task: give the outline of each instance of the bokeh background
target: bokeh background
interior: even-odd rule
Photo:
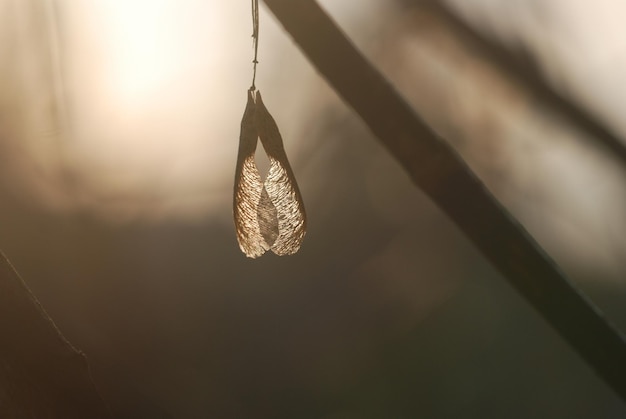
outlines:
[[[88,355],[97,382],[119,417],[144,418],[624,418],[626,407],[410,181],[363,124],[316,73],[271,15],[262,8],[258,86],[278,123],[307,207],[310,229],[298,255],[247,260],[238,249],[232,223],[232,187],[240,123],[251,78],[252,41],[249,1],[179,0],[0,0],[0,245],[65,335]],[[501,202],[515,215],[563,269],[623,332],[626,328],[626,163],[616,153],[514,78],[437,12],[441,7],[533,69],[550,88],[578,106],[619,139],[625,139],[626,7],[622,1],[451,0],[435,6],[420,0],[324,0],[322,5],[424,118],[454,146]]]

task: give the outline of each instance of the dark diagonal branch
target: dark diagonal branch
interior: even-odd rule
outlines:
[[[618,331],[609,324],[603,316],[566,278],[517,221],[499,204],[451,147],[431,130],[389,83],[355,48],[343,33],[314,0],[263,0],[316,68],[323,75],[345,102],[354,109],[387,149],[407,171],[415,183],[447,214],[482,253],[622,398],[626,400],[626,345]]]
[[[440,0],[404,0],[429,11],[437,18],[438,23],[454,33],[456,39],[460,40],[482,59],[488,62],[502,73],[525,89],[525,91],[536,98],[543,104],[554,110],[576,129],[594,139],[611,152],[619,159],[622,165],[626,167],[626,142],[597,118],[582,107],[556,90],[546,81],[541,72],[529,57],[525,59],[529,54],[513,54],[501,45],[489,39],[475,30],[459,17]]]
[[[86,419],[102,419],[110,417],[108,410],[98,393],[90,377],[85,356],[78,351],[65,339],[2,253],[0,251],[0,417],[5,418]]]

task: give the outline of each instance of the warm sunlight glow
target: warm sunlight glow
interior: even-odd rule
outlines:
[[[0,89],[5,91],[6,102],[22,122],[13,136],[26,160],[20,165],[47,206],[58,211],[79,210],[100,215],[115,221],[173,218],[199,220],[221,216],[230,218],[234,175],[241,117],[252,75],[252,55],[250,3],[215,0],[62,0],[44,1],[0,0],[0,65]],[[289,128],[295,126],[303,103],[309,102],[302,92],[302,68],[313,70],[275,22],[262,10],[263,40],[260,50],[262,63],[257,79],[264,92],[270,92],[268,104],[279,116],[288,147],[292,147],[297,136],[290,135]]]
[[[102,200],[124,212],[134,208],[149,208],[148,212],[180,213],[181,207],[200,215],[210,213],[211,200],[220,199],[220,192],[226,197],[227,185],[231,183],[238,138],[239,116],[245,100],[245,92],[235,95],[247,81],[248,67],[233,70],[232,58],[241,55],[240,63],[246,63],[249,43],[249,16],[244,5],[237,7],[217,1],[124,0],[94,0],[89,2],[65,1],[61,7],[65,29],[63,43],[70,105],[71,139],[68,151],[73,168],[88,195],[86,201],[102,206]]]
[[[118,98],[118,104],[133,107],[158,98],[159,94],[170,83],[174,83],[181,78],[183,69],[180,64],[184,61],[189,43],[182,39],[184,34],[183,28],[187,22],[172,18],[179,6],[174,2],[162,0],[135,0],[126,2],[106,1],[101,3],[98,17],[107,29],[107,53],[109,60],[111,94]]]

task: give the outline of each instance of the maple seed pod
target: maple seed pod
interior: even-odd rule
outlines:
[[[257,258],[270,249],[277,255],[287,255],[296,253],[300,247],[306,231],[306,216],[304,206],[295,177],[289,163],[277,125],[262,101],[260,91],[255,94],[250,90],[248,94],[248,100],[242,121],[234,190],[234,218],[238,242],[243,253],[252,258]],[[265,182],[261,178],[254,158],[259,137],[270,162],[270,166]]]
[[[259,173],[254,160],[258,136],[255,124],[255,106],[253,93],[249,90],[246,108],[242,120],[238,155],[236,167],[233,204],[235,225],[238,242],[241,250],[246,256],[254,258],[261,256],[269,249],[260,231],[257,209],[260,200],[263,187]]]

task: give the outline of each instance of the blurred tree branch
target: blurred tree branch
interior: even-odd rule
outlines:
[[[488,62],[502,74],[521,86],[530,95],[562,116],[574,127],[581,132],[596,140],[619,159],[622,165],[626,166],[626,141],[606,127],[600,120],[578,104],[570,100],[552,87],[544,78],[541,72],[532,61],[529,55],[521,51],[517,54],[512,53],[501,45],[489,39],[474,29],[440,0],[402,0],[430,14],[437,24],[452,32],[457,40],[461,43],[475,55]]]
[[[73,418],[80,419],[88,418],[95,419],[110,417],[108,409],[100,397],[90,376],[85,356],[71,345],[63,336],[46,313],[4,255],[0,251],[0,337],[0,416],[4,418],[63,419]]]
[[[312,63],[348,105],[352,107],[387,149],[406,170],[416,185],[430,197],[457,225],[482,253],[619,395],[626,401],[626,343],[620,334],[586,298],[570,282],[525,230],[487,190],[455,151],[431,130],[389,83],[362,55],[314,0],[263,0]]]

